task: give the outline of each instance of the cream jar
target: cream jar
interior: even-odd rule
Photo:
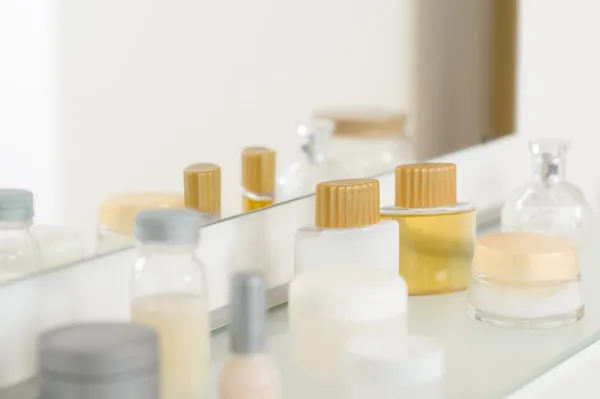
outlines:
[[[582,318],[584,314],[583,296],[581,291],[579,261],[577,249],[568,238],[539,234],[515,232],[488,235],[479,239],[475,247],[469,296],[470,311],[475,319],[498,326],[528,328],[552,328],[571,324]]]

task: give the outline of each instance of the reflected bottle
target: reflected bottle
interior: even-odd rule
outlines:
[[[300,147],[303,157],[302,161],[294,163],[287,168],[278,180],[277,197],[278,201],[285,201],[313,193],[317,183],[323,181],[346,178],[348,174],[345,168],[338,162],[329,158],[327,154],[331,138],[335,128],[332,120],[315,118],[297,127],[297,134],[300,140]]]
[[[25,276],[40,269],[43,265],[38,243],[29,230],[33,222],[34,210],[33,195],[30,191],[19,189],[0,189],[0,282]]]
[[[296,275],[313,268],[340,266],[375,267],[390,270],[398,270],[398,224],[394,221],[384,220],[380,221],[379,206],[380,202],[379,181],[375,179],[346,179],[318,183],[316,187],[315,208],[315,225],[299,229],[295,238],[295,259]]]
[[[448,163],[420,163],[397,166],[395,172],[395,206],[381,208],[381,219],[398,221],[399,227],[399,271],[406,281],[410,295],[422,295],[446,293],[467,289],[469,278],[469,271],[472,258],[476,230],[475,215],[475,208],[470,204],[456,203],[456,165]]]
[[[585,226],[591,217],[592,211],[581,191],[574,185],[565,179],[565,155],[570,147],[570,141],[562,139],[536,139],[529,142],[533,163],[533,174],[530,181],[517,188],[508,198],[502,209],[501,223],[503,232],[512,232],[516,231],[548,234],[566,237],[577,243],[581,243]]]
[[[196,210],[202,215],[204,223],[211,223],[221,219],[221,169],[218,165],[210,163],[200,163],[188,166],[184,170],[185,207]]]
[[[132,303],[131,308],[133,321],[152,327],[157,331],[160,341],[162,399],[203,398],[207,393],[209,378],[210,350],[210,327],[205,266],[195,256],[199,230],[202,220],[197,211],[168,209],[142,211],[136,217],[136,238],[138,242],[139,257],[135,265],[132,278]]]
[[[242,206],[243,212],[247,212],[269,206],[274,204],[275,198],[275,180],[276,156],[275,151],[265,147],[245,147],[242,153],[242,187],[243,191],[242,198]]]

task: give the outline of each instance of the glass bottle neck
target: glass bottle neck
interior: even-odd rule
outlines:
[[[20,231],[27,232],[29,228],[32,224],[32,221],[0,221],[0,231]]]
[[[197,246],[196,243],[180,244],[172,244],[156,242],[147,242],[143,243],[138,243],[139,253],[145,256],[193,256]]]
[[[319,164],[325,162],[326,158],[326,146],[324,143],[320,143],[316,140],[311,140],[301,146],[302,153],[303,153],[307,162],[313,164]]]
[[[546,183],[550,184],[554,184],[565,179],[565,159],[564,155],[558,155],[558,156],[546,153],[533,156],[533,177],[534,181]]]

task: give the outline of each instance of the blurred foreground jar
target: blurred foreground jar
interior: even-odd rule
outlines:
[[[160,342],[162,399],[190,399],[203,398],[207,393],[209,378],[210,346],[210,326],[206,274],[204,266],[195,255],[202,218],[197,212],[189,210],[165,209],[139,212],[135,219],[139,256],[134,267],[131,286],[132,298],[131,309],[133,321],[154,328],[158,334]]]
[[[152,329],[138,325],[123,323],[96,323],[67,326],[45,333],[39,341],[39,361],[40,399],[160,399],[159,382],[159,360],[157,336]]]

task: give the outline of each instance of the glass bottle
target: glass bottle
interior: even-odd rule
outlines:
[[[8,280],[25,276],[40,269],[42,265],[42,260],[38,244],[30,232],[34,214],[33,195],[30,191],[19,189],[0,189],[0,281]]]
[[[138,213],[135,219],[139,256],[133,271],[131,292],[132,296],[132,321],[153,327],[159,335],[162,367],[161,374],[162,399],[200,398],[206,394],[209,380],[210,346],[210,328],[205,266],[195,255],[198,237],[198,231],[202,221],[201,217],[196,211],[186,210],[167,209],[165,210],[149,210]]]
[[[337,266],[379,267],[388,270],[398,270],[398,225],[395,221],[380,220],[379,207],[380,200],[379,181],[375,179],[346,179],[322,182],[316,185],[315,208],[315,225],[299,229],[295,238],[295,260],[296,274],[315,268]]]
[[[502,209],[501,221],[502,231],[507,232],[515,231],[541,233],[566,237],[577,243],[581,242],[586,225],[590,220],[592,211],[581,191],[565,178],[565,155],[570,147],[570,141],[563,139],[537,139],[530,141],[529,145],[533,162],[533,174],[530,180],[519,187],[508,197]]]
[[[335,128],[334,124],[331,120],[315,118],[297,127],[297,134],[300,140],[300,148],[303,154],[302,161],[294,163],[287,168],[278,180],[277,195],[278,201],[285,201],[313,193],[317,183],[322,181],[347,178],[348,174],[345,168],[338,162],[329,158],[327,154],[330,140]]]
[[[188,166],[184,170],[184,174],[185,204],[186,208],[194,209],[201,213],[205,223],[211,223],[221,219],[221,169],[218,165],[210,163],[200,163]]]
[[[472,258],[476,229],[474,206],[456,202],[456,165],[448,163],[418,163],[397,166],[395,172],[395,206],[382,207],[381,212],[382,219],[398,221],[399,227],[399,271],[406,281],[410,295],[422,295],[446,293],[467,289],[469,278],[469,270]]]
[[[242,206],[243,212],[246,212],[262,208],[273,204],[275,200],[275,180],[276,156],[275,151],[265,147],[246,147],[242,152],[242,187],[243,191],[242,198]]]
[[[158,191],[154,192],[136,192],[113,195],[106,197],[101,203],[99,209],[99,226],[97,236],[96,253],[103,253],[133,245],[135,241],[134,236],[134,220],[137,213],[144,210],[162,208],[184,208],[184,198],[182,194],[174,192],[165,192]]]

